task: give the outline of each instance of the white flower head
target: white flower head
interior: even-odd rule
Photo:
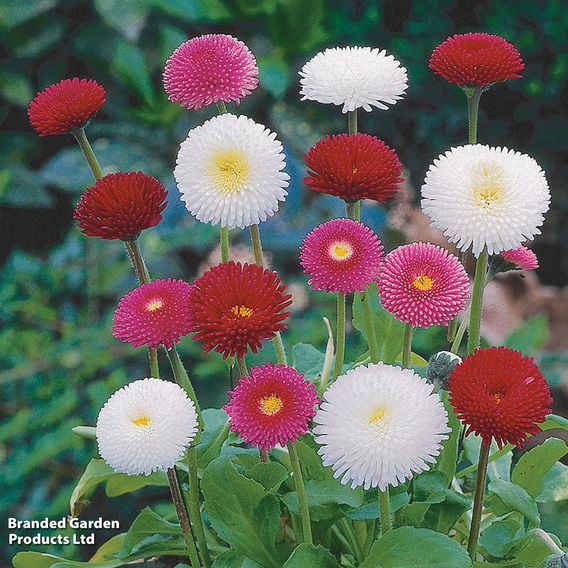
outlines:
[[[179,150],[174,176],[186,208],[200,221],[232,229],[238,227],[242,229],[265,220],[277,211],[279,204],[286,197],[289,176],[283,171],[286,165],[282,145],[276,138],[276,134],[246,116],[237,116],[227,113],[215,117],[191,130]]]
[[[175,383],[153,378],[147,378],[132,382],[115,392],[102,408],[97,419],[96,434],[100,456],[116,471],[132,475],[148,475],[157,470],[165,470],[174,466],[181,457],[195,436],[198,429],[197,413],[193,402],[188,398],[184,390]]]
[[[342,48],[330,48],[317,54],[305,64],[300,72],[302,100],[313,100],[326,104],[343,105],[343,113],[361,108],[370,112],[373,106],[383,110],[388,109],[388,104],[395,104],[397,100],[401,99],[408,86],[407,70],[392,55],[388,55],[386,51],[368,47],[346,47]]]
[[[472,247],[474,256],[479,256],[485,246],[490,255],[516,248],[524,241],[533,239],[539,232],[550,203],[550,194],[545,174],[533,158],[510,149],[476,144],[453,148],[435,160],[428,170],[422,189],[422,209],[431,218],[433,226],[442,230],[448,239],[464,251]]]
[[[448,438],[448,416],[438,394],[433,392],[434,387],[411,370],[379,363],[358,367],[341,376],[326,390],[322,404],[314,419],[317,425],[314,430],[316,442],[321,445],[319,451],[325,466],[332,466],[335,477],[345,484],[351,481],[351,486],[378,487],[383,491],[388,485],[397,486],[417,473],[430,469],[428,463],[434,463],[441,450],[441,441]]]

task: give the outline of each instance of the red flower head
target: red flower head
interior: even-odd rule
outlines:
[[[450,400],[455,412],[467,427],[466,436],[473,432],[481,436],[484,444],[489,444],[493,437],[500,448],[509,443],[520,446],[527,440],[529,435],[534,435],[542,429],[537,425],[544,421],[551,408],[552,398],[546,381],[532,358],[524,356],[521,352],[504,347],[492,347],[477,350],[466,358],[452,370],[449,383]]]
[[[383,202],[390,198],[398,191],[401,178],[402,166],[395,151],[376,137],[366,134],[340,134],[325,137],[309,150],[304,159],[309,170],[304,182],[314,191],[338,196],[347,201],[367,199]]]
[[[202,342],[205,353],[213,349],[222,354],[224,358],[235,355],[240,358],[245,355],[249,347],[255,353],[260,347],[262,341],[274,337],[275,333],[288,327],[282,323],[289,315],[284,309],[292,303],[290,294],[285,294],[286,288],[276,273],[265,269],[255,264],[244,264],[228,262],[216,266],[206,272],[194,282],[190,293],[191,315],[191,331],[195,332],[194,339]]]
[[[189,296],[191,285],[181,280],[165,279],[159,279],[140,286],[122,297],[113,317],[113,336],[129,343],[134,347],[145,345],[151,348],[157,348],[160,344],[169,349],[184,336],[190,332],[190,309]]]
[[[429,67],[448,81],[461,85],[487,86],[498,81],[522,77],[518,74],[525,66],[517,49],[502,37],[485,33],[468,33],[450,37],[435,49],[430,59]]]
[[[31,102],[28,109],[28,115],[32,125],[41,137],[49,135],[64,134],[72,132],[84,126],[106,102],[105,95],[105,89],[93,80],[75,78],[63,80],[56,84],[50,85],[43,91],[39,92]]]
[[[256,446],[262,450],[269,450],[278,444],[284,445],[295,440],[308,431],[308,422],[315,414],[314,407],[319,402],[314,385],[304,378],[303,374],[297,372],[294,368],[278,364],[268,363],[259,367],[251,368],[250,375],[242,378],[235,390],[228,393],[232,400],[224,407],[230,418],[231,430],[238,433],[245,442]]]
[[[109,240],[114,239],[133,240],[145,229],[157,225],[162,219],[162,212],[166,206],[167,191],[157,179],[141,172],[132,172],[124,173],[120,172],[106,175],[85,191],[77,204],[74,215],[83,233],[88,236],[96,236]]]

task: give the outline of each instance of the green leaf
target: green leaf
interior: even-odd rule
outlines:
[[[542,349],[546,343],[549,337],[547,316],[542,312],[531,317],[519,327],[514,330],[507,338],[503,344],[507,347],[521,351],[524,353],[533,353]]]
[[[325,358],[325,354],[321,352],[312,345],[305,343],[298,343],[293,346],[292,353],[293,362],[292,364],[295,369],[304,374],[306,378],[311,379],[321,373]]]
[[[157,471],[147,476],[133,476],[117,474],[109,478],[106,485],[106,495],[109,497],[114,497],[134,492],[147,486],[157,486],[168,487],[169,485],[166,473],[162,471]]]
[[[357,507],[351,507],[343,504],[342,509],[345,515],[352,520],[361,521],[371,520],[380,518],[379,505],[376,490],[364,491],[364,499],[362,504]],[[391,513],[394,513],[407,504],[409,500],[409,495],[405,490],[398,493],[391,491],[389,497]]]
[[[459,444],[462,428],[461,423],[454,412],[452,406],[449,401],[449,396],[447,391],[441,389],[440,395],[448,416],[449,422],[448,424],[451,429],[448,439],[442,442],[443,450],[437,462],[436,467],[439,471],[445,474],[446,478],[450,480],[455,476],[459,452]]]
[[[515,514],[502,519],[498,519],[492,523],[482,531],[479,541],[484,550],[492,556],[498,558],[506,556],[514,545],[516,540],[522,537],[525,531],[522,522],[519,521],[519,516]]]
[[[203,472],[202,487],[205,499],[205,509],[212,526],[221,538],[241,553],[268,568],[281,566],[278,560],[279,555],[275,547],[275,540],[279,525],[280,509],[277,498],[266,490],[261,484],[238,473],[231,461],[226,457],[222,456],[211,462]]]
[[[472,564],[466,551],[454,540],[442,534],[426,529],[418,529],[410,527],[402,527],[388,532],[374,543],[366,560],[361,564],[360,568],[413,568],[419,567],[424,568],[470,568]]]
[[[284,568],[339,568],[339,564],[329,550],[320,545],[316,546],[308,543],[303,543],[296,548],[284,565]]]
[[[49,10],[58,4],[57,0],[35,0],[32,2],[23,2],[20,0],[3,0],[0,3],[0,27],[12,27],[17,26]]]
[[[204,410],[202,414],[204,422],[204,429],[201,434],[200,442],[196,445],[196,450],[198,457],[198,468],[203,469],[214,459],[219,456],[221,449],[229,434],[229,430],[228,417],[225,411],[222,409],[209,408]]]
[[[101,18],[108,26],[117,30],[126,38],[131,41],[135,41],[139,38],[146,21],[149,11],[146,3],[139,0],[121,0],[120,5],[120,16],[117,15],[117,5],[115,0],[94,0],[94,5]]]
[[[543,479],[545,475],[555,463],[568,453],[568,447],[564,441],[556,438],[548,438],[541,444],[531,449],[523,454],[515,466],[511,477],[511,481],[524,488],[528,494],[535,498],[540,494],[544,486]]]
[[[259,76],[261,85],[264,88],[277,99],[283,98],[288,88],[290,81],[290,67],[280,58],[274,55],[258,57]]]
[[[266,463],[259,462],[252,468],[246,471],[246,476],[260,483],[267,491],[275,492],[280,486],[289,476],[288,470],[280,463],[271,461]]]
[[[540,526],[540,517],[536,503],[532,497],[521,487],[511,482],[500,479],[495,479],[489,483],[488,489],[490,506],[492,510],[497,516],[501,516],[511,511],[517,511],[526,517],[530,523],[536,527]]]
[[[568,500],[568,466],[561,463],[555,463],[550,469],[545,476],[543,482],[543,490],[537,497],[537,502],[552,502]]]
[[[532,532],[529,532],[519,541],[515,545],[511,550],[510,553],[519,564],[524,568],[545,568],[547,558],[551,555],[551,551],[548,545],[538,536]]]
[[[154,94],[149,71],[142,51],[136,46],[121,38],[117,44],[113,59],[113,66],[118,76],[124,83],[128,87],[134,90],[146,104],[151,105],[154,101]]]
[[[323,481],[326,477],[325,469],[319,456],[316,449],[317,445],[312,436],[309,434],[299,439],[296,443],[296,447],[299,459],[302,467],[308,474],[308,478]]]
[[[26,107],[29,103],[33,96],[33,92],[30,82],[24,74],[12,69],[4,68],[0,68],[0,95],[7,101],[16,105]]]
[[[213,563],[212,568],[262,568],[262,566],[256,562],[244,556],[236,550],[232,549],[223,553],[219,556],[216,559]]]

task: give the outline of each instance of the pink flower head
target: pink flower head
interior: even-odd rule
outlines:
[[[458,258],[439,246],[420,242],[399,247],[387,255],[381,268],[379,283],[379,296],[384,307],[398,319],[413,326],[428,327],[434,325],[445,325],[456,316],[458,312],[465,308],[469,297],[469,280],[466,272]]]
[[[313,289],[331,292],[349,293],[363,290],[377,277],[384,250],[381,242],[372,230],[360,222],[345,218],[329,220],[314,229],[306,236],[301,246],[300,261],[306,273],[311,277],[309,283]]]
[[[190,308],[189,297],[191,285],[182,280],[176,280],[171,279],[160,279],[141,285],[122,297],[113,317],[113,336],[131,344],[134,348],[143,345],[153,348],[163,345],[169,349],[184,336],[190,332]]]
[[[536,255],[532,250],[522,245],[514,249],[502,252],[498,254],[505,260],[515,265],[518,270],[533,270],[539,268],[538,260]]]
[[[265,450],[294,441],[308,431],[308,422],[315,414],[314,408],[319,402],[314,385],[295,369],[281,364],[267,363],[259,367],[251,368],[248,376],[242,378],[236,388],[228,393],[231,399],[224,407],[229,416],[232,431],[237,433],[246,442]]]
[[[239,104],[240,99],[250,94],[258,84],[258,70],[254,55],[243,42],[229,35],[221,34],[208,34],[193,38],[181,44],[167,60],[163,77],[165,90],[169,95],[169,100],[178,102],[183,107],[197,110],[204,106],[221,101]]]

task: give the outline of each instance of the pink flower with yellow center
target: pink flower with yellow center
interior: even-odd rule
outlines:
[[[261,450],[268,450],[279,444],[284,445],[295,440],[308,431],[308,423],[315,414],[314,408],[319,402],[314,385],[294,368],[279,364],[267,363],[259,367],[251,368],[248,376],[242,378],[236,388],[228,393],[231,398],[224,408],[228,414],[232,431],[237,433],[245,442],[256,446]]]
[[[310,276],[309,285],[316,290],[324,290],[328,292],[339,292],[344,294],[363,290],[373,281],[377,278],[383,254],[383,245],[374,232],[362,223],[349,219],[343,218],[329,221],[318,226],[307,235],[301,246],[300,262],[306,273]]]
[[[447,325],[466,305],[469,298],[469,280],[466,272],[459,259],[444,249],[430,243],[419,242],[399,247],[387,255],[381,267],[381,273],[378,286],[382,305],[398,319],[413,326],[428,327],[434,325]]]
[[[499,254],[504,260],[514,265],[518,270],[533,270],[539,268],[538,258],[533,251],[525,246],[522,245],[512,250],[503,251]]]

